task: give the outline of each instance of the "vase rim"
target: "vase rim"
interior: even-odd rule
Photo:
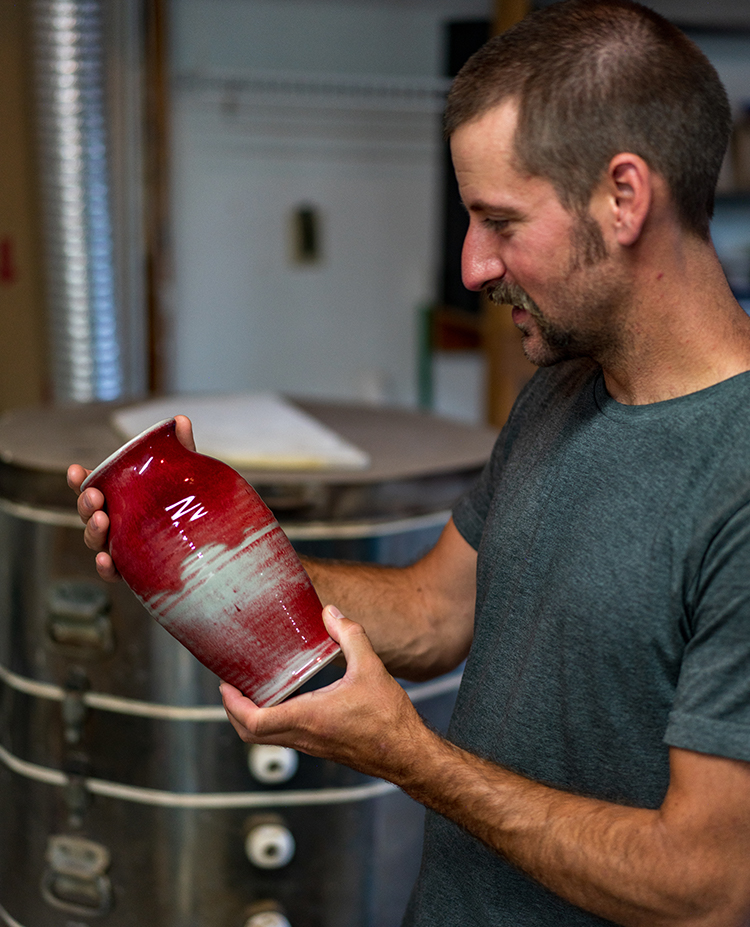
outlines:
[[[90,472],[81,485],[81,491],[82,493],[100,473],[114,461],[124,454],[128,450],[148,435],[175,421],[173,416],[162,420],[156,423],[135,436],[120,447],[99,464],[95,469]]]

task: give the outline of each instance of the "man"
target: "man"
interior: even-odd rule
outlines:
[[[471,219],[462,259],[465,284],[510,304],[528,356],[542,368],[520,396],[479,484],[461,501],[434,550],[407,570],[318,562],[306,563],[318,591],[366,629],[328,605],[323,616],[348,661],[345,677],[327,688],[260,710],[229,685],[221,687],[228,716],[243,740],[292,746],[392,781],[429,808],[421,874],[406,915],[407,925],[719,925],[750,925],[750,322],[731,294],[708,236],[714,189],[729,132],[729,105],[713,68],[685,37],[659,17],[627,0],[566,0],[530,17],[480,51],[456,79],[445,118],[461,195]],[[392,675],[423,680],[455,666],[469,654],[447,740],[426,728]],[[102,550],[108,526],[100,495],[88,490],[78,501],[89,546]],[[99,571],[108,579],[116,574],[108,556],[98,553]],[[76,468],[69,479],[78,488],[83,472]]]

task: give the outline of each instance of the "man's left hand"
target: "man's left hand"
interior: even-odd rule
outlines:
[[[416,744],[420,739],[434,736],[424,725],[405,691],[387,671],[373,649],[363,628],[344,617],[334,606],[327,606],[322,615],[329,634],[340,644],[347,666],[345,676],[326,687],[295,696],[276,706],[261,709],[232,685],[223,682],[220,688],[228,718],[243,741],[290,747],[311,755],[347,765],[364,773],[397,782],[414,761]]]

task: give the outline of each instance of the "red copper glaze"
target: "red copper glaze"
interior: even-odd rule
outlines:
[[[271,512],[247,482],[226,463],[185,449],[177,439],[173,418],[155,426],[129,442],[94,470],[82,485],[102,490],[110,520],[110,552],[121,575],[151,614],[215,674],[234,685],[259,705],[275,705],[341,652],[322,625],[321,604],[293,548]]]

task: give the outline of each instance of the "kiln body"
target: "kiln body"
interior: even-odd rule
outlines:
[[[245,748],[225,719],[215,677],[151,618],[124,584],[108,585],[98,580],[65,479],[66,465],[76,461],[93,468],[123,442],[111,425],[111,404],[8,412],[0,421],[0,923],[13,927],[132,927],[142,924],[175,927],[397,927],[420,861],[422,809],[389,785],[328,762],[274,748]],[[373,465],[365,472],[242,472],[273,511],[299,553],[404,565],[434,543],[456,498],[471,484],[490,454],[494,433],[406,411],[306,402],[299,405],[371,455]],[[459,671],[430,683],[407,687],[422,713],[438,728],[446,724],[460,676]],[[338,671],[328,667],[310,685],[326,684]]]

